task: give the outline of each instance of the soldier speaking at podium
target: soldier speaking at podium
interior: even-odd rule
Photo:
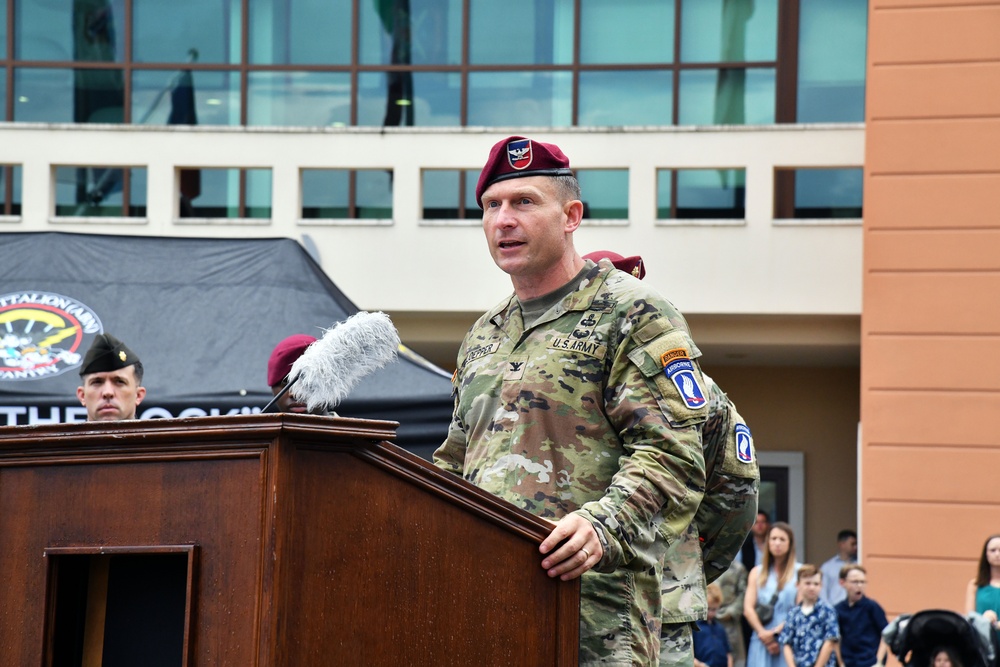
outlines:
[[[143,367],[139,357],[122,342],[110,334],[100,334],[95,338],[82,363],[80,372],[82,385],[76,389],[81,404],[87,408],[88,421],[107,421],[135,419],[137,407],[146,396],[146,390],[142,385]]]

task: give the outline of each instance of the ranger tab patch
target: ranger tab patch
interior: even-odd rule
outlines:
[[[753,462],[752,436],[749,428],[744,424],[737,424],[735,428],[736,446],[736,452],[737,458],[740,462],[749,464]]]
[[[701,408],[706,402],[703,390],[700,385],[694,372],[694,366],[685,348],[676,348],[665,352],[661,356],[661,361],[665,374],[676,386],[686,406],[692,409]]]

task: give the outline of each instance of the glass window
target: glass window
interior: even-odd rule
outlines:
[[[350,170],[328,169],[303,169],[301,173],[301,184],[302,206],[301,217],[305,219],[345,219],[349,217]]]
[[[460,64],[462,53],[462,0],[382,0],[378,2],[360,2],[359,59],[362,64],[406,64],[423,65]]]
[[[0,120],[9,120],[7,117],[7,71],[4,67],[0,66]]]
[[[431,220],[444,219],[481,219],[482,214],[475,197],[475,189],[479,176],[479,170],[422,170],[422,218]],[[464,185],[460,184],[464,179]]]
[[[703,69],[683,71],[680,75],[679,125],[737,125],[772,124],[775,118],[775,71],[769,68],[752,69]]]
[[[778,209],[775,214],[778,218],[817,219],[850,218],[862,218],[863,168],[849,168],[847,169],[814,169],[780,170],[785,173],[791,173],[794,179],[794,209],[789,216],[789,211]]]
[[[386,170],[303,169],[301,176],[302,198],[302,219],[392,219],[392,171]]]
[[[347,126],[350,122],[350,107],[351,101],[350,74],[335,72],[251,72],[248,76],[248,125],[281,126]]]
[[[506,0],[502,2],[470,2],[470,63],[477,64],[570,64],[573,59],[574,25],[574,0]]]
[[[146,168],[120,168],[69,166],[55,167],[55,215],[63,217],[144,217],[146,212]]]
[[[580,184],[585,208],[584,217],[594,219],[628,219],[628,171],[623,169],[617,170],[577,170],[576,174]]]
[[[7,58],[7,0],[0,0],[0,60]]]
[[[0,215],[16,216],[21,214],[21,167],[18,165],[0,165]]]
[[[351,0],[249,0],[249,61],[254,64],[312,64],[345,65],[351,62]]]
[[[358,115],[358,126],[460,126],[460,96],[461,76],[457,73],[417,72],[363,72],[359,74]]]
[[[76,70],[56,68],[19,68],[14,72],[14,121],[35,122],[119,123],[123,120],[123,95],[122,74],[120,70]]]
[[[619,0],[581,0],[580,62],[585,64],[644,63],[671,63],[674,59],[674,0],[634,0],[624,3]]]
[[[132,122],[138,124],[175,124],[240,125],[240,107],[239,74],[234,72],[195,71],[191,73],[158,70],[154,71],[133,71],[132,88]]]
[[[657,219],[743,219],[745,215],[745,169],[716,169],[674,170],[657,170]]]
[[[579,73],[579,100],[577,125],[584,126],[631,125],[672,125],[672,71],[592,71]]]
[[[681,61],[686,63],[701,62],[775,61],[777,52],[777,0],[682,0],[681,51]]]
[[[239,63],[241,56],[241,0],[173,0],[166,2],[159,0],[133,0],[133,59],[137,62],[158,62],[181,63],[193,60],[202,63]]]
[[[468,126],[538,126],[565,127],[571,124],[572,75],[568,72],[472,72],[468,78]]]
[[[797,122],[864,122],[865,72],[868,0],[800,0],[800,19],[797,98]]]
[[[124,55],[124,0],[77,0],[73,2],[42,2],[21,0],[17,3],[15,15],[15,58],[23,60],[100,62],[122,62]]]
[[[204,168],[206,169],[181,171],[178,176],[182,178],[181,187],[184,188],[183,177],[185,173],[199,173],[197,193],[191,197],[189,204],[181,206],[181,217],[216,218],[271,218],[271,169],[266,169]]]

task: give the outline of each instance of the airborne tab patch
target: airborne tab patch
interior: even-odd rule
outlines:
[[[676,348],[664,352],[661,356],[661,362],[664,372],[677,388],[685,405],[689,408],[694,409],[701,408],[706,402],[703,390],[700,386],[694,371],[694,366],[685,348]]]
[[[749,428],[744,424],[737,424],[735,428],[736,444],[736,452],[737,458],[740,462],[749,464],[753,462],[752,436]]]

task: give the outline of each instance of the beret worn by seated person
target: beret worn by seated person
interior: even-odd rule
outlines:
[[[317,338],[302,334],[296,334],[288,337],[277,344],[273,350],[268,361],[267,376],[268,386],[274,387],[282,382],[290,371],[293,364]]]
[[[105,333],[96,336],[85,356],[79,372],[81,376],[95,373],[116,371],[139,362],[139,357],[122,342],[110,334]]]
[[[569,160],[558,146],[531,140],[520,136],[511,136],[494,145],[479,178],[476,189],[476,202],[482,208],[482,195],[489,186],[498,181],[522,177],[537,176],[556,176],[573,175],[573,171],[569,167]]]
[[[601,250],[589,253],[583,256],[583,259],[589,259],[597,263],[601,259],[609,259],[615,267],[620,270],[630,274],[641,280],[645,275],[645,268],[641,256],[636,256],[624,257],[611,251]]]

